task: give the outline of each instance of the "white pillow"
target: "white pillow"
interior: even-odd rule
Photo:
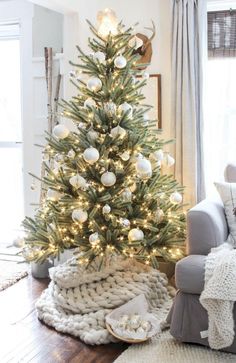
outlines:
[[[232,244],[236,247],[236,183],[229,183],[223,182],[225,183],[214,183],[218,192],[219,192],[221,198],[224,205],[226,217],[230,233],[228,238],[227,241],[228,242]]]

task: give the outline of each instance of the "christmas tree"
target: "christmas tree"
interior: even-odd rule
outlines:
[[[176,182],[172,175],[163,174],[162,165],[173,164],[174,160],[165,150],[167,142],[159,138],[160,130],[156,127],[157,120],[148,120],[148,112],[152,106],[145,105],[142,90],[146,83],[147,71],[144,77],[136,77],[145,74],[140,70],[139,57],[135,52],[136,40],[132,28],[125,29],[121,23],[112,28],[97,29],[88,22],[94,37],[89,43],[92,53],[87,56],[78,46],[79,56],[79,64],[73,64],[75,70],[71,72],[71,79],[77,90],[77,94],[69,101],[61,101],[63,116],[72,120],[78,130],[72,132],[64,124],[58,124],[53,131],[53,135],[47,134],[44,154],[49,156],[51,162],[45,162],[46,175],[42,181],[45,197],[33,218],[26,217],[23,224],[27,233],[24,253],[28,260],[43,261],[48,258],[57,256],[66,249],[78,247],[78,264],[89,264],[96,258],[101,260],[101,264],[111,255],[116,254],[137,259],[158,268],[158,259],[175,260],[182,257],[185,234],[185,216],[183,212],[182,197],[183,188]]]

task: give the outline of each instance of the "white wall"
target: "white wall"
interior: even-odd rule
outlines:
[[[73,42],[77,42],[83,50],[88,51],[88,37],[92,36],[85,19],[89,19],[95,25],[97,12],[107,7],[112,8],[116,13],[118,18],[123,20],[124,23],[129,26],[139,22],[139,24],[136,28],[138,32],[151,34],[143,28],[146,26],[151,26],[151,19],[155,22],[157,30],[156,36],[152,43],[153,47],[153,53],[152,62],[148,70],[151,73],[160,73],[162,77],[162,114],[163,136],[168,137],[170,133],[169,127],[169,123],[171,115],[171,30],[171,0],[118,0],[95,0],[91,1],[85,0],[78,0],[77,10],[78,16],[77,22],[78,22],[77,34],[73,34],[73,38],[71,42],[71,30],[65,26],[64,29],[64,39],[65,47],[70,46],[69,52],[65,51],[65,57],[76,61],[76,56]],[[74,93],[74,89],[67,85],[66,96],[70,96]],[[71,14],[64,17],[70,19]]]
[[[59,13],[45,8],[41,6],[34,5],[34,14],[32,26],[33,57],[38,57],[44,55],[44,47],[52,47],[54,54],[60,52],[63,45],[63,15]]]

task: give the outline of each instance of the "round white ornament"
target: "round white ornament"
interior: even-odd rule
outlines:
[[[109,214],[111,211],[111,207],[107,204],[103,206],[102,211],[103,214]]]
[[[78,174],[74,176],[72,176],[69,180],[70,184],[76,189],[82,188],[80,189],[86,189],[87,187],[87,183],[85,179],[81,176]]]
[[[100,51],[98,51],[94,53],[93,58],[96,60],[98,60],[98,62],[103,63],[105,62],[106,57],[104,53]]]
[[[87,211],[85,211],[81,209],[75,209],[72,213],[72,218],[74,222],[84,223],[88,218],[88,214]]]
[[[130,153],[128,151],[124,151],[126,152],[123,152],[120,156],[123,161],[128,161],[130,158]]]
[[[119,106],[118,109],[119,113],[126,113],[127,111],[127,115],[129,119],[130,118],[132,117],[133,109],[133,108],[129,103],[125,102]]]
[[[143,240],[144,236],[144,235],[143,231],[137,228],[133,228],[135,229],[131,229],[128,234],[128,239],[130,242],[135,241]]]
[[[87,135],[88,133],[88,136],[92,139],[90,140],[96,141],[98,139],[99,135],[96,131],[92,129],[93,130],[88,131]]]
[[[86,129],[86,125],[82,122],[81,121],[78,125],[78,127],[82,129]]]
[[[156,151],[151,154],[151,155],[153,158],[154,159],[157,161],[162,161],[164,157],[164,153],[162,149],[160,149]]]
[[[128,44],[130,48],[134,48],[136,50],[141,47],[142,47],[143,43],[143,40],[135,35],[135,36],[130,39],[128,43]]]
[[[56,125],[53,130],[53,134],[56,138],[60,139],[64,139],[68,136],[70,132],[66,126],[62,124],[58,124],[60,125]]]
[[[89,108],[93,107],[96,107],[96,102],[91,98],[89,98],[85,100],[84,103],[84,108],[86,108],[91,107]]]
[[[164,213],[162,209],[158,208],[155,212],[154,215],[155,220],[158,224],[159,223],[163,220],[165,214]]]
[[[130,226],[130,221],[129,220],[125,218],[121,218],[120,221],[121,225],[126,228],[129,228]]]
[[[91,91],[96,92],[100,90],[101,90],[102,86],[102,83],[100,79],[96,77],[94,77],[90,78],[87,82],[87,88]]]
[[[127,62],[126,58],[124,56],[120,55],[121,56],[117,56],[114,61],[115,66],[120,69],[122,69],[126,66]]]
[[[74,159],[75,155],[76,155],[74,150],[73,149],[69,150],[69,151],[67,155],[70,159]]]
[[[47,199],[51,200],[52,201],[58,201],[62,196],[62,194],[61,193],[57,191],[52,189],[48,189],[47,194]]]
[[[116,182],[116,175],[112,172],[106,172],[102,174],[101,179],[102,184],[107,187],[113,186]]]
[[[92,165],[93,164],[97,162],[99,158],[99,152],[96,148],[92,147],[90,147],[86,149],[85,150],[83,154],[83,157],[85,161]]]
[[[111,130],[110,134],[112,138],[118,137],[123,138],[126,136],[126,130],[120,126],[119,125],[115,127],[111,129]]]
[[[132,199],[132,193],[130,189],[129,188],[125,188],[125,189],[122,193],[122,197],[125,202],[130,202]]]
[[[175,192],[171,194],[170,197],[170,201],[174,204],[180,204],[182,201],[182,195],[180,193],[176,192]]]
[[[110,100],[109,102],[105,103],[104,108],[105,112],[111,117],[115,115],[116,113],[116,111],[117,107],[115,103]]]
[[[163,165],[168,166],[166,167],[170,167],[174,165],[175,163],[175,159],[171,156],[168,154],[164,157],[163,161]]]
[[[136,165],[136,170],[139,177],[144,178],[150,178],[152,175],[152,169],[151,162],[145,158],[138,158]]]
[[[19,248],[23,248],[25,244],[24,238],[19,236],[17,238],[13,240],[13,246]]]
[[[94,233],[89,236],[89,241],[90,243],[93,247],[97,245],[100,241],[100,240],[99,236],[97,232]]]

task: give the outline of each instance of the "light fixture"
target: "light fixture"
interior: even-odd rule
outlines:
[[[103,10],[98,12],[97,17],[98,34],[102,37],[105,38],[109,35],[109,32],[112,35],[116,35],[118,32],[117,25],[118,27],[118,21],[116,15],[114,11],[108,8],[106,8]]]

